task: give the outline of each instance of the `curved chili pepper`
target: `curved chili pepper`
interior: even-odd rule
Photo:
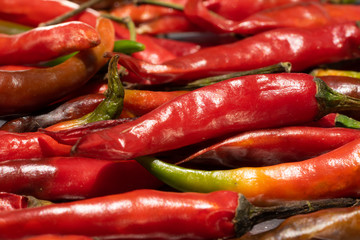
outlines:
[[[42,234],[70,234],[90,236],[105,238],[138,239],[142,238],[159,239],[211,239],[226,238],[247,233],[255,223],[267,220],[275,214],[280,217],[289,216],[299,213],[306,213],[319,209],[340,206],[350,206],[357,203],[354,199],[337,199],[312,202],[307,201],[281,206],[262,208],[251,205],[244,197],[229,191],[220,191],[207,194],[193,193],[183,193],[163,192],[151,190],[138,190],[127,193],[52,205],[19,211],[0,212],[0,239],[15,239]]]
[[[135,120],[135,118],[120,118],[122,119],[108,120],[100,121],[87,124],[86,124],[82,126],[72,128],[64,130],[55,131],[51,131],[44,129],[39,129],[39,132],[45,133],[53,138],[57,141],[62,144],[71,145],[71,146],[75,144],[80,138],[90,133],[94,132],[119,125],[128,122]]]
[[[202,0],[188,1],[184,10],[184,11],[188,19],[205,29],[216,32],[229,33],[235,33],[245,35],[249,35],[254,34],[272,29],[286,27],[295,27],[306,28],[319,27],[337,23],[360,20],[360,7],[355,5],[344,5],[324,4],[316,2],[300,2],[296,4],[291,4],[256,13],[240,21],[225,19],[221,16],[210,12],[204,5]]]
[[[336,112],[359,107],[359,100],[334,92],[321,80],[306,74],[285,73],[281,74],[253,75],[231,79],[192,91],[176,98],[160,106],[151,112],[140,117],[135,121],[85,136],[74,146],[74,153],[78,155],[116,159],[123,159],[146,155],[169,150],[189,145],[213,138],[250,130],[310,122],[331,112]]]
[[[85,23],[79,22],[70,22],[56,25],[49,27],[41,27],[16,35],[12,35],[0,34],[0,64],[23,64],[36,63],[43,61],[50,60],[59,56],[71,53],[75,51],[83,50],[97,46],[100,42],[100,39],[95,29]]]
[[[360,232],[359,226],[360,216],[360,207],[353,207],[351,208],[341,208],[321,210],[317,212],[303,215],[294,216],[287,219],[274,229],[261,234],[253,235],[249,234],[237,239],[242,240],[271,240],[280,239],[284,240],[307,239],[325,239],[340,240],[345,239],[350,240],[354,240],[358,239]]]
[[[290,62],[294,71],[299,71],[323,63],[337,61],[344,59],[354,58],[360,54],[359,48],[360,42],[360,30],[355,23],[345,23],[319,28],[308,29],[290,28],[276,29],[250,37],[244,39],[231,44],[226,44],[200,50],[195,53],[175,59],[159,65],[155,65],[146,63],[126,55],[121,55],[119,63],[133,73],[123,80],[131,82],[137,82],[143,84],[156,84],[170,82],[187,82],[197,79],[237,71],[241,71],[259,68],[275,64],[281,62]]]
[[[184,191],[207,192],[222,190],[229,190],[238,192],[244,194],[250,201],[260,205],[273,201],[315,199],[341,197],[355,197],[359,196],[359,188],[357,183],[359,179],[359,164],[358,157],[360,150],[360,140],[357,139],[349,143],[332,151],[314,158],[303,161],[291,163],[285,163],[272,166],[255,168],[242,168],[227,170],[217,170],[211,171],[187,169],[149,157],[141,157],[137,159],[141,164],[157,177],[165,183],[176,189]]]
[[[0,71],[0,115],[28,112],[40,108],[58,99],[84,84],[108,61],[102,57],[103,53],[113,49],[113,42],[114,34],[111,21],[104,19],[100,19],[97,29],[102,40],[101,44],[94,48],[83,51],[59,65],[50,68],[34,69],[23,71]]]
[[[286,162],[291,162],[300,161],[315,157],[335,149],[360,137],[360,131],[355,129],[337,128],[322,128],[301,126],[299,127],[288,127],[277,129],[268,129],[253,131],[242,133],[224,140],[193,154],[180,163],[185,163],[189,162],[202,165],[211,165],[235,168],[239,167],[262,166],[274,165]]]
[[[66,200],[81,199],[125,192],[137,189],[150,189],[162,186],[161,182],[149,173],[139,164],[134,160],[126,160],[110,161],[99,159],[93,159],[73,157],[51,157],[53,158],[31,159],[4,161],[0,163],[0,176],[1,182],[0,191],[33,196],[40,199],[55,201]]]
[[[10,160],[17,159],[26,159],[47,157],[58,156],[69,156],[71,147],[67,145],[60,144],[51,137],[43,133],[36,132],[32,133],[13,133],[5,131],[0,131],[0,161]]]

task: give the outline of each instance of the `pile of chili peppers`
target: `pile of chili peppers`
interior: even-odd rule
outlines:
[[[47,239],[79,240],[102,239],[358,239],[360,235],[359,205],[360,197],[360,2],[353,0],[251,0],[241,1],[219,0],[75,0],[0,0],[0,239],[38,240]]]

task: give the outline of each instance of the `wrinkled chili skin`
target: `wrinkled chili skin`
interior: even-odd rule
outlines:
[[[43,61],[51,60],[57,57],[97,46],[100,42],[100,39],[95,29],[87,24],[80,22],[69,22],[47,27],[41,27],[27,31],[27,32],[15,35],[0,34],[0,64],[4,65],[15,64],[27,64],[36,63]]]
[[[305,74],[269,74],[267,75],[252,75],[232,79],[198,89],[178,97],[164,104],[147,114],[130,123],[126,123],[113,128],[84,136],[78,143],[74,149],[74,153],[80,156],[99,157],[114,159],[119,158],[124,159],[133,158],[140,155],[145,155],[173,149],[192,144],[231,133],[263,128],[273,127],[311,121],[320,112],[315,97],[317,89],[312,76]]]
[[[109,161],[98,159],[94,159],[71,157],[51,157],[53,158],[31,159],[4,161],[0,163],[1,181],[0,191],[33,196],[40,199],[55,201],[81,199],[121,193],[137,189],[150,189],[159,187],[163,184],[149,173],[139,164],[135,160],[117,161]]]
[[[123,80],[131,82],[136,82],[144,84],[156,84],[175,81],[184,82],[210,76],[219,75],[226,73],[237,71],[249,70],[272,65],[281,62],[291,62],[293,71],[300,71],[315,65],[337,61],[356,57],[360,55],[359,44],[360,46],[360,30],[355,23],[349,23],[339,24],[318,28],[309,29],[289,28],[276,29],[255,35],[233,43],[201,49],[196,53],[174,59],[159,65],[155,65],[146,63],[125,55],[121,54],[119,63],[133,73]]]
[[[138,238],[163,239],[212,239],[229,237],[235,234],[233,220],[238,202],[238,194],[231,192],[223,191],[207,194],[163,192],[151,190],[139,190],[122,194],[53,205],[16,212],[0,213],[0,239],[12,239],[41,234],[72,234],[89,236],[104,237],[108,236],[125,239]]]
[[[341,240],[345,239],[348,240],[356,240],[359,238],[360,230],[359,226],[360,218],[360,207],[353,207],[351,208],[342,208],[321,210],[313,213],[302,215],[294,216],[287,219],[274,229],[264,233],[255,235],[247,234],[240,238],[237,239],[241,240],[273,240],[277,239],[288,240],[324,239]]]
[[[300,161],[315,157],[335,149],[360,137],[360,131],[356,129],[338,128],[322,128],[301,126],[299,127],[289,127],[277,129],[267,129],[254,131],[250,131],[234,136],[200,151],[187,158],[185,162],[197,163],[201,165],[218,165],[232,168],[258,166],[265,166],[278,164],[286,162],[291,162]]]
[[[318,2],[300,2],[295,4],[291,4],[259,12],[239,21],[234,21],[217,16],[214,15],[209,12],[201,0],[197,0],[195,1],[189,1],[186,6],[185,13],[189,19],[206,29],[214,32],[231,33],[235,33],[245,35],[251,35],[272,29],[287,27],[310,28],[319,27],[331,24],[359,20],[360,8],[359,6],[347,4],[342,5],[326,4]]]
[[[44,157],[61,156],[70,156],[70,146],[65,145],[61,144],[56,141],[51,137],[43,133],[36,132],[22,133],[13,133],[5,131],[0,131],[0,162],[5,160],[22,159],[40,158]]]
[[[100,19],[97,30],[100,36],[103,40],[101,44],[96,47],[82,51],[73,57],[62,63],[53,67],[38,69],[33,69],[22,71],[0,71],[0,115],[17,114],[24,112],[28,112],[42,107],[49,104],[54,101],[59,99],[68,93],[84,85],[107,61],[103,56],[104,52],[111,51],[113,47],[114,39],[114,32],[111,21],[107,19]]]

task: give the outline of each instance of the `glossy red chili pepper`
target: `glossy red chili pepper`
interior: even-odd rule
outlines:
[[[149,173],[139,164],[135,160],[111,161],[104,160],[73,157],[54,157],[50,158],[15,160],[0,162],[1,182],[0,191],[33,196],[40,199],[55,201],[66,200],[80,199],[119,193],[125,192],[137,189],[150,189],[162,186],[162,183]]]
[[[360,216],[360,207],[354,207],[350,208],[340,208],[323,210],[312,213],[290,217],[283,222],[275,229],[259,234],[253,235],[249,234],[237,239],[240,240],[271,240],[280,239],[284,240],[307,239],[325,239],[340,240],[345,239],[350,240],[354,240],[358,239],[360,232],[359,226]]]
[[[303,213],[323,208],[338,206],[348,206],[357,202],[352,199],[327,200],[315,202],[300,202],[287,206],[282,206],[270,208],[261,208],[251,205],[244,197],[229,191],[220,191],[207,194],[163,192],[151,190],[139,190],[121,194],[65,203],[55,204],[47,206],[19,211],[0,212],[0,239],[15,239],[42,234],[70,234],[92,236],[99,238],[130,239],[213,239],[233,237],[236,233],[241,235],[248,231],[255,223],[269,219],[272,213],[280,217],[287,217],[299,213]],[[293,211],[288,211],[292,207]]]
[[[330,112],[345,110],[340,108],[354,107],[359,104],[358,100],[333,92],[319,79],[314,79],[311,75],[290,73],[282,74],[252,75],[231,79],[198,89],[178,97],[164,104],[147,114],[132,122],[84,136],[73,149],[75,154],[85,156],[115,159],[124,159],[173,149],[200,142],[205,140],[238,132],[309,122]],[[342,103],[333,101],[332,97],[344,99]],[[331,108],[329,104],[333,104]]]
[[[70,1],[56,0],[36,0],[32,1],[22,0],[15,0],[11,1],[5,0],[0,0],[0,19],[2,19],[31,26],[36,26],[41,23],[46,22],[68,12],[78,8],[78,5]],[[156,42],[156,38],[147,36],[137,35],[137,41],[144,44],[147,48],[145,50],[134,54],[135,57],[153,63],[160,63],[177,57],[173,54],[160,46]],[[68,20],[77,20],[88,24],[92,26],[96,26],[96,20],[100,15],[100,13],[92,9],[87,9],[87,10]],[[129,31],[123,26],[114,22],[113,23],[117,39],[129,39]]]
[[[241,71],[254,69],[275,64],[279,62],[291,62],[293,71],[299,71],[323,63],[338,61],[342,59],[347,59],[359,56],[360,36],[360,28],[354,23],[345,23],[343,24],[333,25],[320,28],[307,29],[291,28],[276,29],[250,37],[244,39],[231,44],[227,44],[208,48],[200,50],[198,52],[169,61],[160,65],[153,65],[140,61],[129,56],[121,55],[119,63],[128,69],[132,73],[125,80],[131,82],[136,82],[144,84],[156,84],[175,81],[184,82],[210,76],[218,75],[235,71]]]
[[[71,148],[70,146],[61,144],[59,143],[49,136],[43,133],[36,132],[32,133],[13,133],[5,131],[0,131],[0,161],[10,160],[15,159],[26,159],[47,157],[56,156],[69,156]]]
[[[79,22],[70,22],[47,27],[41,27],[27,31],[27,32],[15,35],[0,34],[0,64],[4,65],[13,64],[27,64],[50,60],[57,57],[81,50],[83,50],[97,46],[100,42],[100,39],[95,29],[85,23]]]
[[[164,38],[158,38],[157,41],[157,43],[166,49],[170,51],[178,57],[188,55],[196,52],[200,50],[201,46],[198,44],[193,43],[191,42],[179,41],[175,41],[170,39]]]
[[[274,165],[286,162],[291,162],[300,161],[315,157],[335,149],[360,137],[360,130],[343,128],[324,128],[300,126],[301,127],[288,127],[277,129],[269,129],[253,131],[249,131],[229,138],[197,152],[186,159],[181,163],[188,162],[207,166],[211,165],[235,168],[239,167],[262,166]]]
[[[64,62],[51,68],[33,69],[22,71],[0,71],[0,115],[14,114],[18,114],[22,112],[29,112],[41,108],[62,97],[68,93],[78,88],[88,81],[107,61],[103,56],[104,52],[112,51],[114,42],[114,32],[110,20],[106,19],[100,19],[97,29],[102,40],[101,44],[96,47],[83,51]]]
[[[306,28],[319,27],[331,24],[360,20],[360,7],[356,5],[344,4],[345,5],[324,4],[313,2],[300,2],[296,4],[291,4],[266,10],[252,15],[240,21],[234,21],[212,13],[206,8],[201,0],[197,0],[193,1],[189,1],[184,9],[185,13],[190,20],[195,23],[210,31],[226,33],[235,33],[245,35],[254,34],[272,29],[286,27],[295,27]]]
[[[47,235],[42,235],[31,237],[23,238],[23,240],[92,240],[94,239],[86,236],[72,235],[57,235],[45,234]]]

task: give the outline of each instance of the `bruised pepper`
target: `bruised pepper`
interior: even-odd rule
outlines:
[[[331,112],[337,112],[351,109],[355,110],[360,108],[360,100],[343,95],[333,91],[323,81],[308,74],[296,73],[283,73],[281,74],[251,75],[231,79],[195,90],[180,96],[162,105],[134,121],[117,126],[82,137],[73,149],[73,153],[80,156],[97,157],[112,159],[128,159],[178,148],[229,134],[264,128],[270,128],[298,124],[303,124],[318,119]]]
[[[240,236],[250,230],[256,223],[271,219],[274,215],[278,217],[287,217],[296,214],[309,212],[324,208],[351,206],[358,203],[353,199],[335,199],[319,201],[310,201],[296,202],[292,204],[262,208],[251,205],[243,196],[231,191],[220,191],[207,194],[195,193],[185,193],[165,192],[150,190],[138,190],[121,194],[57,204],[36,208],[18,211],[0,212],[0,239],[18,239],[43,234],[63,234],[82,235],[104,239],[209,239],[228,238],[236,235]]]
[[[103,56],[104,52],[113,51],[114,39],[114,33],[111,21],[107,19],[99,19],[97,30],[102,40],[101,44],[91,49],[82,51],[66,61],[53,67],[38,69],[33,69],[22,71],[0,71],[0,115],[5,115],[23,113],[38,109],[62,97],[75,89],[80,87],[88,81],[107,61]]]

